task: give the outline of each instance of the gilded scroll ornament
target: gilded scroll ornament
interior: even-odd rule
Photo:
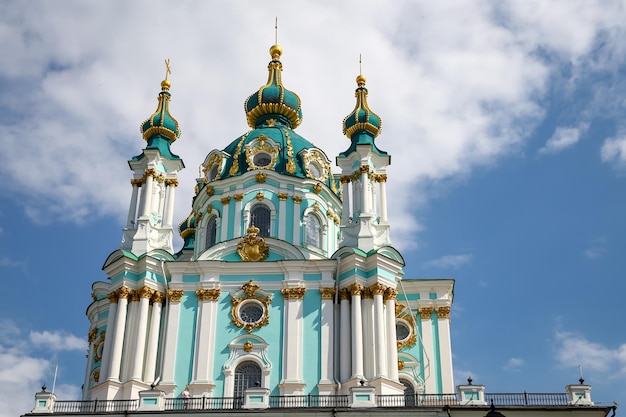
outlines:
[[[229,197],[222,197],[220,200],[223,205],[225,205],[229,204],[231,198]]]
[[[88,343],[90,344],[95,340],[97,333],[97,328],[93,327],[95,328],[90,329],[88,333]]]
[[[243,345],[243,350],[247,353],[251,352],[253,349],[253,344],[251,341],[247,340]]]
[[[93,375],[93,379],[95,383],[99,382],[100,375],[100,371],[94,371]]]
[[[243,237],[239,244],[238,243],[237,252],[243,261],[263,261],[269,256],[269,248],[262,237],[258,237],[257,234],[261,231],[256,226],[252,226],[247,229],[247,235]]]
[[[256,178],[257,183],[265,183],[265,182],[267,178],[267,174],[263,173],[264,172],[260,172],[255,175],[255,180]]]
[[[336,293],[336,289],[333,287],[321,287],[320,290],[322,300],[333,300]]]
[[[314,183],[313,189],[314,193],[319,194],[322,190],[323,187],[322,187],[321,183],[316,183],[315,185]]]
[[[234,194],[233,197],[236,202],[241,202],[244,196],[244,194],[240,193],[238,194]]]
[[[281,292],[285,300],[302,300],[304,297],[306,290],[306,288],[302,287],[299,287],[295,288],[285,288],[281,289]]]
[[[259,286],[251,280],[242,286],[241,290],[231,296],[231,315],[233,324],[239,328],[244,328],[247,332],[251,332],[264,326],[269,323],[269,309],[271,302],[271,295],[262,291]]]
[[[214,194],[214,187],[210,186],[208,186],[205,191],[208,196],[213,196]]]
[[[184,290],[173,290],[171,289],[167,291],[167,297],[170,302],[180,302],[184,294]]]
[[[294,203],[299,204],[302,202],[303,198],[300,196],[294,196],[296,195],[292,196],[292,198],[294,202]]]
[[[158,303],[162,304],[165,298],[165,294],[163,292],[159,291],[155,291],[153,295],[152,294],[152,299],[151,299],[153,303]]]
[[[404,360],[400,359],[398,359],[398,370],[403,370],[405,366],[405,364]]]
[[[265,197],[263,192],[261,191],[257,192],[257,193],[255,197],[258,201],[263,201]]]
[[[282,201],[286,201],[288,197],[288,193],[278,193],[277,195],[279,200]]]

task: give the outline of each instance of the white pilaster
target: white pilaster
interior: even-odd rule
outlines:
[[[363,336],[363,374],[366,379],[372,380],[376,374],[375,350],[376,346],[374,342],[374,326],[373,303],[369,289],[365,289],[368,293],[361,296],[361,305],[362,321],[361,323]]]
[[[143,211],[141,214],[142,217],[149,218],[150,213],[152,205],[153,185],[153,177],[148,171],[147,173],[145,187],[143,187],[142,199],[142,203]],[[149,171],[154,172],[154,170],[146,170]]]
[[[362,195],[362,199],[363,203],[362,208],[362,212],[369,214],[373,213],[372,212],[372,207],[371,196],[369,176],[368,171],[361,172]]]
[[[385,175],[379,179],[379,190],[380,212],[380,216],[381,222],[387,222],[388,220],[387,208],[386,187],[386,174],[382,174]]]
[[[287,193],[283,194],[279,193],[279,204],[278,235],[278,239],[282,240],[286,240],[286,228],[287,218],[286,207],[286,203]]]
[[[326,389],[323,394],[320,390],[322,385],[334,384],[333,379],[334,351],[334,306],[333,302],[335,290],[334,288],[320,288],[321,294],[321,321],[320,338],[321,350],[320,381],[318,387],[318,391],[320,391],[320,395],[334,395],[334,387],[332,390]]]
[[[363,329],[362,325],[361,294],[364,287],[356,282],[349,287],[352,297],[352,308],[351,312],[352,324],[352,378],[356,378],[363,379],[364,375],[363,368]]]
[[[167,191],[167,207],[165,215],[165,222],[164,226],[168,227],[172,226],[174,211],[175,196],[176,186],[175,179],[174,181],[170,180],[166,189]]]
[[[155,381],[156,375],[156,366],[161,318],[162,306],[162,302],[165,295],[161,292],[156,292],[153,296],[153,302],[150,317],[150,323],[148,337],[148,341],[146,353],[146,362],[144,372],[144,381],[147,383],[151,383]]]
[[[161,385],[169,386],[170,390],[175,389],[174,376],[174,369],[176,358],[176,353],[178,332],[180,311],[180,304],[183,294],[183,290],[168,290],[167,319],[166,329],[162,359]]]
[[[450,334],[450,325],[449,321],[450,307],[437,307],[437,314],[438,318],[437,320],[439,340],[439,351],[440,355],[442,386],[443,392],[453,392],[454,388],[451,347]]]
[[[194,393],[194,395],[202,394],[207,395],[208,389],[213,388],[207,386],[213,384],[212,378],[214,358],[215,335],[217,311],[217,301],[220,293],[220,289],[203,289],[195,291],[199,300],[197,321],[196,328],[196,348],[194,354],[194,370],[192,384],[206,386],[206,390],[200,393]]]
[[[303,301],[305,290],[304,288],[283,288],[282,292],[284,300],[284,305],[283,360],[283,375],[281,383],[281,395],[302,395],[304,386],[302,377],[303,363]]]
[[[137,320],[137,325],[135,349],[131,366],[130,380],[134,380],[141,381],[143,374],[143,368],[145,360],[145,351],[147,331],[149,306],[149,301],[154,291],[146,286],[138,290],[138,294],[140,298],[138,315]]]
[[[300,236],[301,224],[301,219],[302,215],[301,210],[301,199],[293,198],[294,205],[293,218],[293,239],[292,244],[296,245],[300,245],[302,244]]]
[[[375,348],[376,377],[388,377],[386,346],[386,337],[383,304],[383,298],[384,286],[374,284],[376,288],[372,289],[374,309],[374,320],[375,324],[374,328]]]
[[[240,197],[235,198],[235,208],[233,226],[233,237],[239,237],[243,235],[242,230],[242,204],[243,194],[241,194]]]
[[[342,208],[341,224],[345,226],[349,224],[350,212],[350,197],[351,199],[350,193],[349,180],[342,178],[342,188],[343,192]]]
[[[340,381],[343,382],[348,380],[351,375],[351,327],[350,306],[349,293],[347,289],[340,290],[340,340],[339,347]]]
[[[109,377],[110,373],[111,355],[111,349],[113,344],[114,338],[115,321],[117,316],[118,298],[116,293],[114,292],[107,295],[110,302],[108,314],[106,331],[101,366],[100,381],[106,381]]]
[[[120,378],[120,369],[122,358],[122,351],[124,340],[128,302],[128,298],[130,294],[130,290],[126,287],[122,287],[117,291],[118,299],[118,306],[116,314],[115,325],[111,350],[110,370],[109,373],[108,378],[118,382]]]
[[[385,293],[385,313],[387,334],[388,374],[389,379],[395,381],[399,381],[398,366],[397,343],[397,339],[395,321],[395,298],[397,291],[392,288],[388,288]]]
[[[229,220],[229,207],[230,197],[226,197],[221,200],[223,206],[221,216],[222,220],[221,227],[221,236],[220,241],[224,241],[228,240],[227,233],[230,227]]]
[[[425,393],[428,394],[437,393],[435,382],[434,373],[435,372],[434,365],[431,361],[435,360],[434,354],[433,336],[431,314],[432,308],[428,307],[420,308],[422,338],[424,349],[428,358],[431,358],[430,361],[425,363],[424,375],[425,383]]]
[[[137,209],[138,191],[139,187],[134,182],[132,185],[132,193],[127,222],[127,228],[134,228],[136,223]]]

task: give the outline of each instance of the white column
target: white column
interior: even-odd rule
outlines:
[[[395,320],[395,298],[397,294],[397,290],[388,287],[384,294],[385,306],[386,327],[387,331],[388,375],[389,379],[393,380],[397,382],[399,380],[398,369],[397,340]]]
[[[222,205],[222,211],[221,216],[222,220],[221,227],[221,236],[220,241],[225,241],[228,239],[227,234],[229,227],[229,203],[231,199],[230,197],[225,197],[221,199]]]
[[[168,302],[167,307],[168,311],[167,318],[166,331],[164,341],[164,346],[162,356],[162,361],[161,384],[168,385],[174,385],[174,375],[179,322],[180,310],[180,302],[184,293],[183,290],[168,290]]]
[[[374,313],[374,324],[375,353],[376,373],[376,377],[388,377],[386,346],[386,336],[383,305],[383,295],[386,287],[380,283],[377,283],[369,287],[373,295]]]
[[[131,368],[130,379],[141,381],[143,373],[143,366],[146,358],[144,357],[145,352],[147,332],[149,305],[154,290],[148,287],[142,287],[137,291],[140,298],[138,315],[137,320],[136,343]],[[149,383],[153,381],[145,381]]]
[[[126,318],[128,303],[128,298],[131,292],[129,288],[123,286],[116,291],[118,298],[118,306],[116,314],[115,325],[111,350],[111,357],[110,364],[109,379],[119,381],[120,375],[120,368],[122,360],[122,350],[124,342],[124,338],[126,323]]]
[[[386,187],[386,181],[387,177],[386,174],[380,174],[379,177],[379,190],[380,212],[380,216],[381,222],[388,222],[387,208]]]
[[[301,228],[301,219],[302,215],[301,210],[301,204],[302,199],[301,197],[293,196],[294,207],[293,218],[293,239],[292,244],[299,246],[302,242],[300,237],[301,233],[300,234]]]
[[[321,327],[320,331],[321,339],[321,347],[320,384],[329,384],[333,383],[334,346],[334,308],[333,301],[335,293],[335,288],[320,288],[321,296]]]
[[[154,170],[153,169],[149,170],[146,170],[146,183],[144,188],[143,186],[142,201],[142,206],[143,210],[141,214],[143,218],[144,217],[149,217],[151,209],[152,202],[153,186],[153,178],[152,174],[154,174]]]
[[[212,383],[212,378],[214,358],[215,335],[217,311],[217,303],[220,293],[220,289],[202,289],[195,291],[199,302],[196,329],[196,346],[194,356],[194,363],[193,384],[208,384]]]
[[[286,225],[287,220],[286,205],[287,193],[282,193],[278,193],[279,202],[278,237],[281,240],[286,240]]]
[[[108,294],[108,298],[110,302],[108,314],[106,331],[101,366],[100,381],[106,381],[110,373],[111,353],[111,349],[114,338],[115,321],[117,316],[118,298],[116,291]]]
[[[241,220],[242,214],[242,204],[243,194],[237,194],[234,196],[235,202],[235,207],[233,227],[233,236],[234,238],[242,236],[245,233],[242,233],[242,218]]]
[[[303,354],[303,300],[306,289],[302,287],[296,288],[283,288],[281,291],[284,301],[283,362],[283,378],[280,384],[302,384]],[[287,395],[302,394],[302,387],[298,387],[293,389],[282,390],[281,395]]]
[[[362,208],[359,189],[360,189],[361,182],[357,181],[352,181],[352,213],[353,221],[355,221],[360,215]]]
[[[340,367],[340,381],[343,382],[347,381],[351,375],[351,328],[350,305],[350,295],[348,290],[344,288],[339,292],[340,300],[340,344],[339,342],[340,355],[339,359]]]
[[[454,392],[454,386],[451,349],[449,321],[450,310],[449,306],[437,307],[437,320],[439,340],[439,346],[441,369],[442,386],[443,392]]]
[[[351,316],[352,324],[351,328],[352,332],[352,378],[358,378],[362,379],[364,377],[363,366],[363,334],[361,304],[361,294],[363,290],[363,286],[357,282],[349,286],[349,289],[352,296]]]
[[[349,219],[351,215],[350,210],[350,196],[349,179],[342,176],[341,179],[343,194],[342,204],[342,208],[341,225],[349,225]]]
[[[432,321],[431,319],[432,307],[420,307],[419,311],[421,318],[421,324],[423,347],[426,352],[427,357],[424,357],[425,364],[424,365],[425,393],[430,394],[437,393],[434,375],[435,370],[433,361],[435,360],[434,355],[433,342]],[[427,358],[431,358],[429,362]]]
[[[374,327],[373,300],[369,289],[364,289],[361,298],[361,308],[362,320],[361,324],[362,328],[362,336],[363,340],[362,344],[363,348],[363,374],[366,379],[373,380],[376,373],[375,351],[376,347],[374,343]]]
[[[172,225],[174,212],[175,194],[176,187],[178,183],[176,179],[166,180],[167,189],[167,207],[165,215],[165,222],[164,226],[169,227],[173,226]]]
[[[150,317],[150,323],[148,337],[148,341],[146,353],[146,361],[143,380],[147,383],[151,383],[155,381],[156,377],[156,365],[158,349],[159,333],[161,318],[162,305],[164,297],[164,293],[158,291],[153,294],[152,301],[152,309]]]
[[[363,204],[362,211],[367,214],[371,214],[372,210],[371,201],[371,193],[370,188],[369,175],[367,171],[361,173],[362,192],[362,196]]]
[[[127,228],[131,228],[135,226],[137,211],[137,207],[138,191],[139,187],[134,183],[132,183],[132,193],[127,222]]]

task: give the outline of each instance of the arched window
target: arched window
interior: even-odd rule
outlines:
[[[261,369],[259,365],[251,361],[246,361],[238,365],[235,370],[234,387],[234,398],[243,398],[245,389],[251,387],[260,386],[261,382]]]
[[[217,234],[216,225],[216,217],[212,216],[209,220],[206,227],[206,232],[205,249],[212,247],[216,242],[216,232]]]
[[[250,218],[250,224],[260,229],[259,236],[264,237],[270,237],[270,219],[271,213],[269,208],[263,204],[259,204],[254,207],[251,211]]]
[[[403,378],[398,379],[402,385],[403,384],[405,387],[404,395],[405,399],[405,405],[408,406],[415,406],[418,404],[417,399],[415,394],[415,390],[412,384],[407,380]]]
[[[318,248],[322,248],[322,229],[320,220],[317,216],[313,214],[307,215],[306,226],[305,243],[309,245],[314,246]]]

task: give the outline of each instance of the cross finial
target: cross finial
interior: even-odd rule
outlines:
[[[165,76],[165,80],[168,80],[168,75],[171,74],[170,59],[166,59],[165,62],[166,72]]]
[[[359,57],[359,75],[362,75],[362,55],[360,52]]]
[[[273,44],[277,45],[278,43],[277,39],[278,35],[278,31],[277,16],[275,19],[275,43]]]

